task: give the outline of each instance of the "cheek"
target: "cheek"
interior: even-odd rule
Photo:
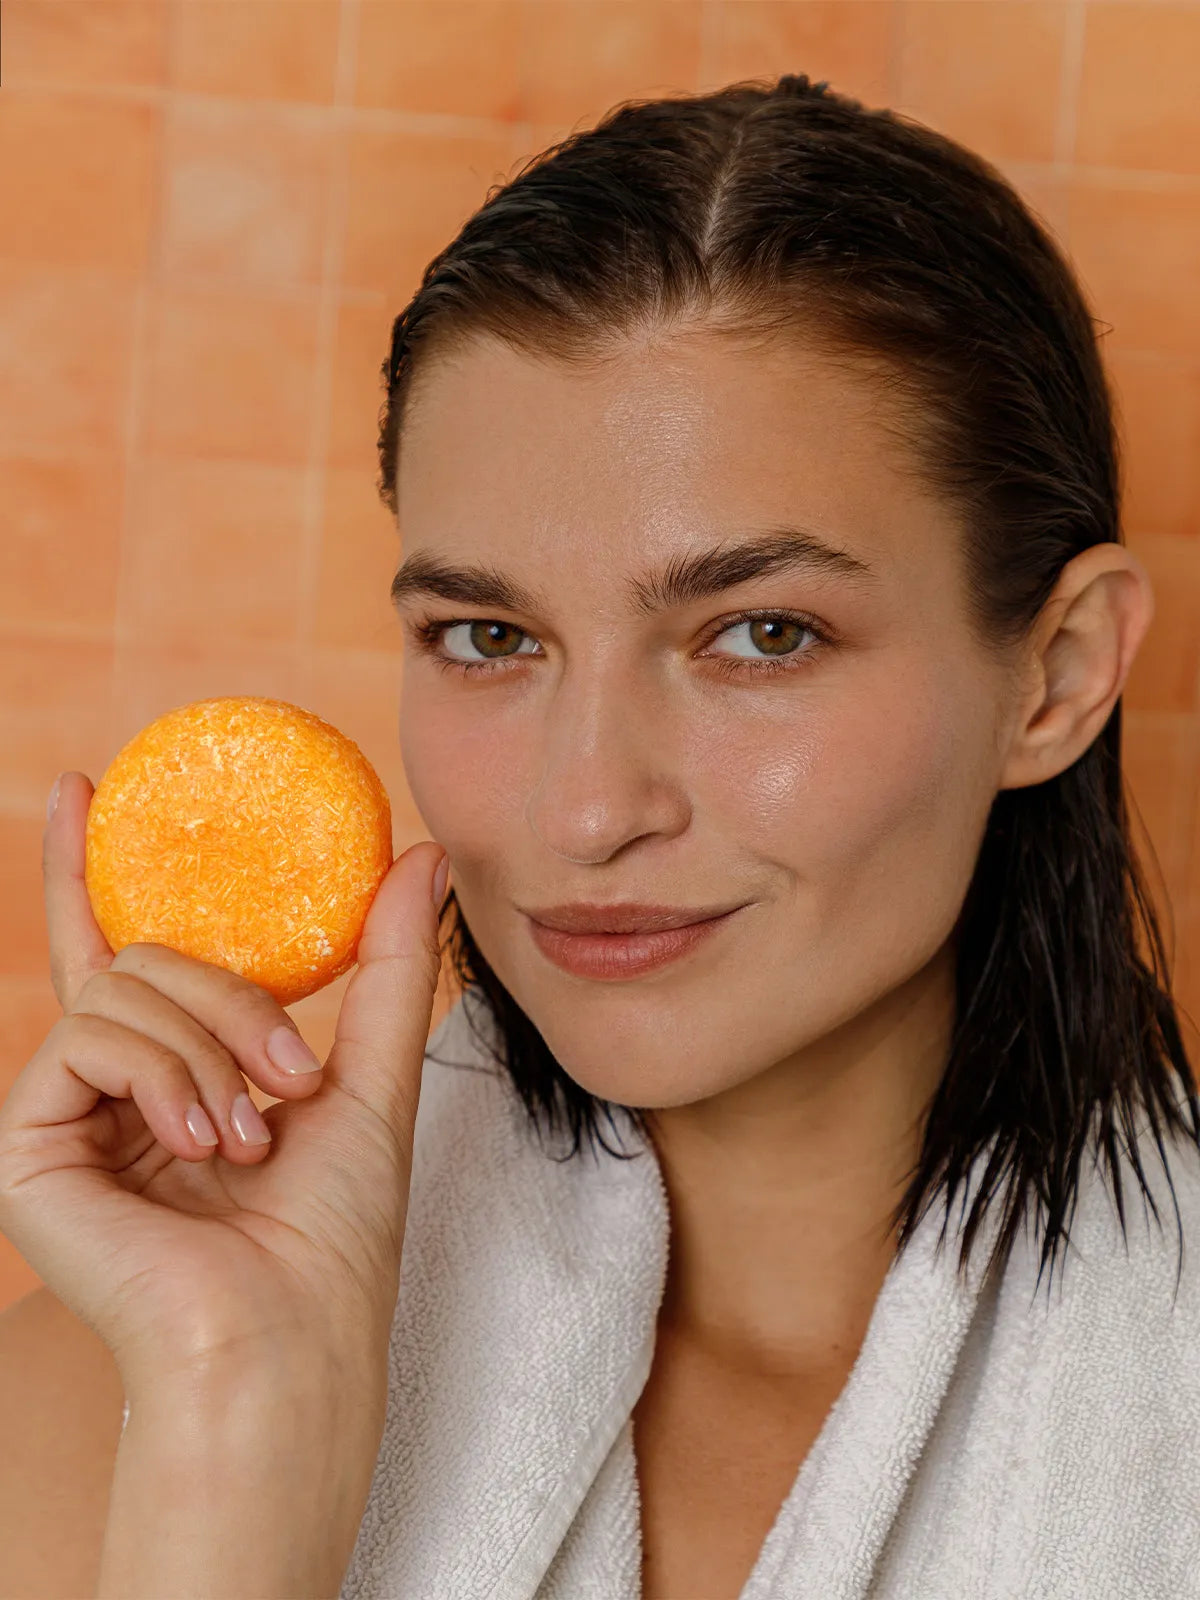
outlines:
[[[817,692],[731,699],[675,726],[686,730],[675,751],[676,777],[684,785],[705,841],[735,859],[778,867],[812,892],[825,888],[849,905],[856,880],[896,879],[911,870],[954,872],[964,853],[971,860],[992,790],[982,705],[986,689],[963,674],[910,661],[824,697]],[[427,829],[452,852],[461,879],[475,868],[484,882],[496,869],[497,841],[522,837],[527,794],[523,721],[496,719],[437,695],[401,699],[400,743],[410,794]]]
[[[906,861],[927,868],[932,855],[952,869],[964,848],[971,854],[987,786],[988,766],[978,692],[910,670],[823,701],[818,695],[803,697],[752,719],[739,715],[707,726],[693,768],[707,808],[725,839],[742,839],[750,854],[792,870],[799,883],[850,890],[856,875],[903,874]]]
[[[511,836],[510,815],[521,816],[525,797],[518,777],[517,724],[500,725],[477,707],[459,707],[439,697],[415,694],[402,700],[399,727],[401,754],[411,797],[427,829],[450,852],[459,879],[472,862],[485,863],[496,855],[497,841]]]

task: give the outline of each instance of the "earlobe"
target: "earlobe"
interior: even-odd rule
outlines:
[[[1126,682],[1133,661],[1154,615],[1153,589],[1143,563],[1122,544],[1106,543],[1092,546],[1068,562],[1029,635],[1030,660],[1039,688],[1025,698],[1017,716],[999,788],[1026,787],[1053,778],[1079,758],[1103,729]]]

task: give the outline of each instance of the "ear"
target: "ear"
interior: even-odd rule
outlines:
[[[1016,711],[999,788],[1019,788],[1055,777],[1082,755],[1103,728],[1125,684],[1131,664],[1154,615],[1153,589],[1144,565],[1122,544],[1107,542],[1089,547],[1065,565],[1028,638],[1025,663],[1028,687]]]

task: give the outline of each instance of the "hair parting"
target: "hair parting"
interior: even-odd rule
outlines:
[[[379,421],[380,495],[394,514],[404,419],[428,362],[482,336],[548,360],[599,364],[633,334],[697,326],[747,341],[800,335],[878,384],[918,472],[959,513],[966,536],[969,608],[981,639],[1000,652],[1026,634],[1068,560],[1095,543],[1121,540],[1119,453],[1110,394],[1087,301],[1051,235],[994,166],[903,114],[865,106],[797,73],[771,83],[741,82],[709,94],[621,103],[592,128],[561,139],[497,186],[426,269],[412,299],[394,320]],[[1004,1216],[989,1265],[1002,1265],[1032,1207],[1043,1230],[1042,1269],[1067,1245],[1084,1153],[1104,1156],[1125,1230],[1118,1157],[1123,1146],[1158,1219],[1137,1146],[1139,1121],[1146,1119],[1170,1183],[1165,1139],[1200,1148],[1200,1102],[1180,1028],[1163,937],[1134,846],[1121,768],[1121,704],[1075,764],[1045,783],[997,793],[956,931],[957,1009],[948,1061],[928,1113],[920,1156],[894,1218],[900,1250],[940,1195],[948,1214],[973,1162],[985,1156],[982,1181],[962,1233],[959,1266],[964,1269],[985,1214],[1003,1190]],[[574,1084],[480,952],[451,892],[443,907],[456,978],[491,1016],[494,1053],[539,1132],[566,1131],[573,1156],[585,1140],[619,1158],[599,1126],[615,1109]]]

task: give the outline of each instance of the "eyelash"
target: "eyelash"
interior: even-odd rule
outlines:
[[[717,669],[725,677],[741,676],[745,672],[758,676],[801,669],[833,642],[831,634],[809,614],[787,610],[758,610],[741,611],[723,619],[706,641],[706,647],[731,628],[748,621],[782,621],[796,623],[813,635],[814,642],[807,648],[790,656],[756,661],[740,657],[713,657],[722,664]],[[441,670],[457,671],[464,675],[490,671],[520,657],[515,655],[487,661],[465,662],[443,655],[438,648],[442,635],[452,627],[467,624],[497,622],[501,619],[481,617],[438,619],[426,617],[412,624],[419,648],[427,654]]]

